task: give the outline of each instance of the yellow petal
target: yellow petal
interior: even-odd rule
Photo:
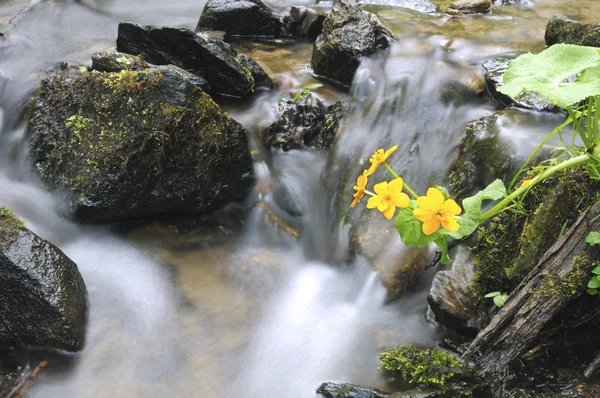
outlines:
[[[416,208],[418,209],[413,210],[413,214],[416,219],[423,222],[428,222],[432,219],[436,217],[436,213],[428,210],[425,210],[421,208]]]
[[[391,204],[389,200],[386,200],[382,199],[379,204],[377,208],[380,212],[384,212],[389,208]]]
[[[450,199],[446,200],[444,204],[443,209],[453,215],[459,215],[462,211],[462,210],[454,200]]]
[[[385,152],[385,159],[387,159],[393,152],[397,150],[398,146],[399,145],[396,145],[392,147]]]
[[[376,194],[380,195],[384,195],[388,193],[389,192],[388,183],[384,181],[378,184],[374,185],[374,190]]]
[[[442,227],[450,231],[458,231],[460,227],[456,220],[451,216],[446,216],[441,218],[441,223]]]
[[[424,209],[427,205],[427,198],[424,196],[419,196],[416,200],[417,206]]]
[[[368,176],[373,175],[377,169],[377,165],[372,165],[370,168],[365,170],[364,173]]]
[[[355,198],[352,203],[351,202],[350,208],[354,208],[359,202],[360,200],[359,198]]]
[[[391,220],[394,215],[396,208],[395,206],[391,205],[383,212],[384,217],[388,219],[389,220]]]
[[[410,206],[410,199],[407,194],[403,193],[393,193],[392,196],[392,203],[396,206],[402,208],[406,208]]]
[[[440,221],[439,221],[437,217],[433,218],[429,221],[423,223],[422,229],[425,235],[430,235],[434,233],[438,230],[440,225]]]
[[[390,190],[393,192],[391,193],[397,192],[401,192],[403,188],[403,182],[402,178],[397,178],[388,183]]]
[[[428,205],[437,210],[442,208],[444,204],[445,198],[441,191],[436,188],[433,188],[433,187],[428,189],[427,194]]]
[[[369,199],[366,207],[369,209],[373,209],[378,207],[380,202],[381,202],[381,198],[379,196],[375,196],[370,198]]]

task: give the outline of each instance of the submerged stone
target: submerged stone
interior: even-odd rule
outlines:
[[[545,37],[545,41],[548,46],[559,43],[579,45],[583,46],[600,47],[600,23],[582,24],[560,14],[552,17],[546,26]]]
[[[90,222],[109,222],[127,219],[155,217],[162,214],[205,212],[217,209],[229,202],[243,199],[252,185],[252,161],[243,127],[227,116],[211,98],[176,68],[164,66],[135,71],[123,71],[116,73],[90,73],[71,79],[60,76],[50,76],[42,81],[40,93],[33,103],[28,127],[32,160],[42,179],[50,187],[67,191],[70,195],[72,213],[78,219]]]
[[[76,351],[83,349],[87,316],[86,290],[85,285],[76,265],[56,247],[27,229],[24,225],[14,214],[4,207],[0,207],[0,294],[0,346],[4,348],[17,345],[23,345],[49,349]]]
[[[450,3],[448,10],[449,13],[465,14],[486,13],[491,12],[492,8],[492,0],[455,0]]]
[[[437,11],[437,6],[429,0],[358,0],[359,5],[360,4],[379,5],[384,6],[399,7],[413,10],[418,12],[425,13],[433,13]]]
[[[206,80],[212,89],[214,94],[221,94],[238,97],[243,97],[253,94],[258,87],[273,88],[274,84],[260,66],[240,56],[229,44],[217,39],[205,39],[192,31],[185,29],[164,27],[158,28],[128,23],[120,23],[118,30],[117,47],[118,51],[142,56],[147,62],[157,65],[174,65],[201,77]]]
[[[532,109],[538,111],[561,112],[562,109],[548,102],[531,92],[525,92],[521,94],[516,98],[511,97],[498,91],[499,88],[503,86],[504,82],[503,78],[504,74],[508,68],[511,61],[515,59],[516,56],[488,60],[483,65],[485,72],[485,78],[489,91],[494,98],[506,105],[514,104],[517,107],[525,109]]]
[[[314,73],[340,83],[346,86],[350,86],[356,71],[363,57],[373,54],[379,49],[384,49],[388,47],[393,39],[392,33],[382,25],[378,18],[373,14],[364,12],[353,3],[345,3],[340,0],[335,0],[332,11],[326,19],[323,25],[323,32],[317,39],[314,46],[311,62]]]
[[[218,30],[223,31],[230,36],[281,36],[283,24],[279,17],[266,5],[260,0],[208,0],[204,8],[196,28],[197,31],[210,30]]]
[[[321,150],[328,150],[331,146],[338,130],[340,120],[343,115],[342,103],[338,102],[328,107],[319,99],[307,89],[299,92],[293,97],[281,100],[279,104],[280,118],[262,130],[261,135],[266,145],[287,150],[314,147]]]

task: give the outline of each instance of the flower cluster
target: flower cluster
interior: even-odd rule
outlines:
[[[386,219],[391,220],[395,215],[397,208],[410,210],[414,218],[422,223],[421,228],[424,235],[430,236],[439,230],[440,226],[448,231],[459,231],[459,225],[456,218],[462,211],[458,204],[453,199],[447,199],[439,188],[429,188],[425,196],[418,196],[406,185],[404,181],[387,163],[388,157],[398,149],[396,145],[386,151],[379,149],[370,157],[370,167],[362,172],[353,188],[355,192],[350,207],[354,208],[361,200],[365,194],[370,196],[366,208],[371,209],[376,209],[382,213]],[[375,184],[373,188],[374,193],[367,190],[368,180],[382,164],[395,178],[391,181],[385,181]],[[413,196],[412,202],[408,194]],[[406,190],[409,194],[402,191]]]

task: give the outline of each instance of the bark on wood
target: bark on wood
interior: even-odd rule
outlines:
[[[542,329],[560,310],[584,291],[591,276],[591,271],[599,258],[598,249],[592,248],[585,241],[590,231],[600,231],[600,219],[593,220],[600,212],[600,201],[597,202],[580,217],[566,234],[553,245],[542,257],[537,265],[512,294],[505,305],[485,329],[481,331],[467,349],[463,356],[467,361],[476,354],[481,354],[477,362],[479,376],[486,377],[500,374],[516,358],[529,347]],[[584,255],[595,261],[581,261]]]

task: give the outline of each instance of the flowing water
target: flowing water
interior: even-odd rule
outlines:
[[[494,112],[491,103],[447,103],[440,94],[450,81],[481,74],[480,63],[496,55],[541,49],[545,22],[557,10],[588,23],[600,10],[596,1],[536,0],[519,7],[496,9],[493,15],[451,18],[438,14],[422,14],[399,8],[371,7],[391,29],[402,37],[387,54],[378,54],[363,61],[349,96],[327,86],[318,92],[325,100],[346,99],[355,105],[355,116],[344,126],[336,148],[329,158],[313,151],[265,152],[255,135],[259,127],[275,117],[277,100],[315,80],[308,68],[311,45],[291,42],[237,43],[238,49],[252,55],[280,84],[281,92],[261,95],[247,104],[222,104],[250,133],[250,144],[257,153],[255,168],[259,186],[246,203],[264,203],[253,209],[242,229],[231,226],[231,208],[220,212],[205,223],[153,223],[118,234],[107,227],[77,225],[63,217],[65,200],[58,192],[47,192],[30,172],[22,113],[24,101],[32,95],[40,77],[62,60],[74,66],[88,65],[91,52],[114,48],[118,21],[194,28],[203,7],[202,0],[119,0],[41,1],[19,13],[30,2],[17,0],[1,2],[0,17],[12,41],[0,52],[2,129],[0,133],[0,204],[8,206],[26,220],[28,227],[58,246],[78,264],[89,293],[89,322],[86,348],[77,355],[51,355],[49,364],[30,391],[32,397],[313,397],[319,384],[325,381],[351,382],[384,389],[393,389],[377,370],[377,353],[384,347],[409,343],[433,345],[441,331],[426,319],[426,296],[432,273],[408,296],[391,304],[386,301],[386,291],[367,261],[360,256],[349,262],[349,227],[340,223],[337,204],[351,194],[351,184],[371,152],[379,147],[400,144],[393,163],[418,189],[442,179],[468,121]],[[504,121],[500,127],[503,142],[518,149],[517,155],[523,157],[557,119],[524,111],[516,118]],[[270,5],[282,8],[293,4],[288,0],[271,0]],[[349,219],[360,218],[357,210]],[[300,231],[297,240],[291,228]]]

